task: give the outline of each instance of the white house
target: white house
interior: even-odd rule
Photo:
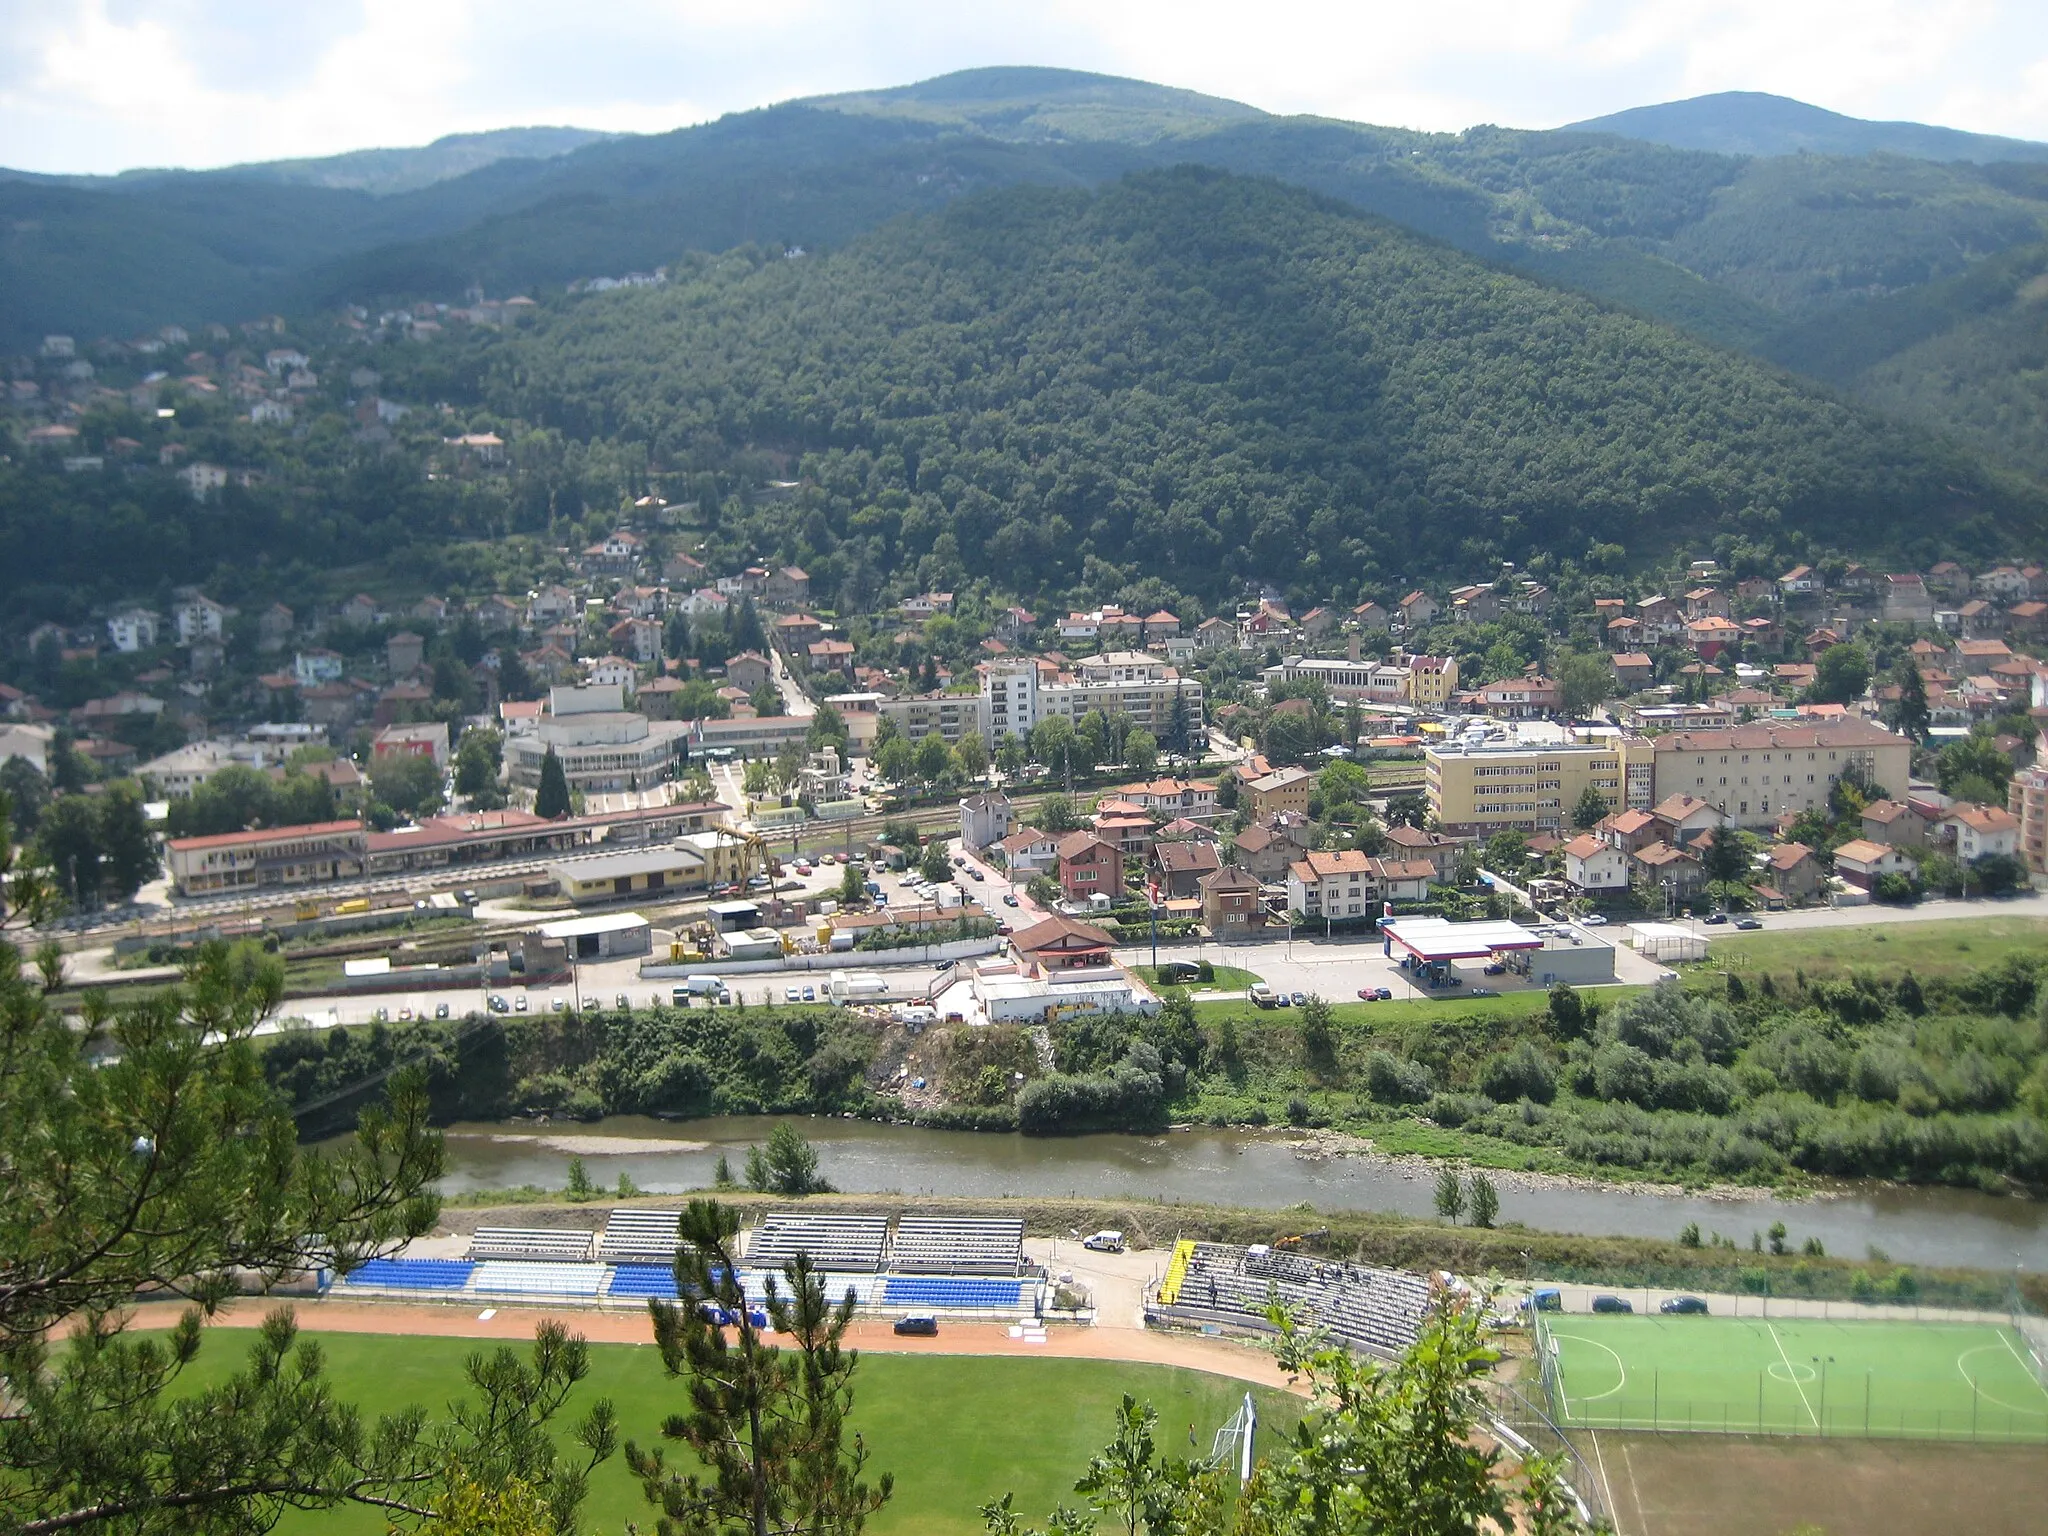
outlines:
[[[293,673],[299,687],[312,687],[324,683],[337,681],[344,675],[345,659],[333,651],[316,649],[295,654]]]
[[[116,614],[107,621],[110,639],[118,652],[129,653],[153,647],[158,641],[158,616],[147,609],[131,608]]]
[[[1944,835],[1953,836],[1956,856],[1964,864],[1993,855],[2016,856],[2020,822],[2005,808],[1964,803],[1949,806],[1939,825]]]
[[[249,418],[252,423],[260,425],[287,425],[291,423],[294,414],[292,406],[284,402],[268,399],[258,400],[250,409]]]
[[[224,467],[204,462],[196,462],[178,472],[178,476],[193,497],[201,500],[225,487],[229,474]]]
[[[202,638],[219,640],[223,637],[225,622],[235,611],[201,594],[194,594],[179,601],[174,614],[180,644],[190,644]]]
[[[1031,827],[1023,827],[1000,840],[1011,880],[1027,880],[1038,874],[1053,874],[1057,869],[1057,839],[1052,835]]]
[[[638,679],[638,667],[629,659],[618,656],[606,656],[592,663],[585,681],[587,686],[601,686],[616,685],[621,688],[623,697],[631,697],[636,690]]]
[[[1582,833],[1563,846],[1566,881],[1581,892],[1625,891],[1629,884],[1629,857],[1623,850],[1590,833]]]
[[[1011,802],[999,790],[964,797],[959,803],[963,845],[978,850],[999,843],[1010,834],[1012,823]]]

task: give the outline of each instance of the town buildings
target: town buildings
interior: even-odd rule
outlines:
[[[1659,800],[1684,792],[1711,803],[1724,817],[1743,827],[1768,827],[1785,815],[1827,807],[1829,792],[1843,772],[1854,766],[1889,798],[1904,799],[1907,790],[1912,743],[1865,720],[1847,717],[1814,723],[1762,721],[1711,731],[1679,731],[1654,738],[1655,794]]]
[[[1610,807],[1647,806],[1652,798],[1652,745],[1645,739],[1615,733],[1576,735],[1563,728],[1538,721],[1469,731],[1425,749],[1425,795],[1441,830],[1454,836],[1488,836],[1497,831],[1554,832],[1566,827],[1587,789],[1595,790]]]

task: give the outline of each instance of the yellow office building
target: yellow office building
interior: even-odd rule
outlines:
[[[1576,738],[1562,727],[1542,722],[1494,723],[1428,745],[1424,750],[1427,804],[1446,835],[1486,837],[1497,831],[1554,832],[1565,829],[1587,788],[1597,789],[1611,810],[1649,807],[1654,789],[1654,750],[1649,740],[1607,732]]]

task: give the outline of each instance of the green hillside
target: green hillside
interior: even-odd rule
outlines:
[[[1616,134],[1679,147],[1735,155],[1778,156],[1800,154],[1855,156],[1885,154],[1939,161],[2048,161],[2048,144],[1916,123],[1859,119],[1779,96],[1756,92],[1724,92],[1679,101],[1635,108],[1569,125],[1578,130]]]
[[[1613,540],[1637,551],[1724,531],[1833,540],[1860,548],[1991,547],[2041,530],[2042,500],[1989,480],[1965,459],[1756,365],[1278,185],[1189,168],[1141,175],[1094,194],[1026,188],[965,200],[933,217],[898,222],[823,260],[698,260],[660,289],[571,302],[519,336],[483,339],[437,378],[470,376],[485,407],[564,434],[637,446],[655,467],[702,469],[750,448],[803,456],[824,491],[813,506],[760,513],[753,540],[836,582],[866,569],[938,584],[976,574],[1028,589],[1156,573],[1184,589],[1215,594],[1253,578],[1335,592]]]

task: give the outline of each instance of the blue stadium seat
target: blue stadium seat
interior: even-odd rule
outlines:
[[[607,1292],[610,1296],[676,1299],[678,1292],[671,1267],[651,1264],[621,1264],[614,1267]]]
[[[1016,1280],[1006,1280],[919,1275],[915,1276],[891,1276],[885,1281],[883,1301],[887,1307],[906,1306],[945,1309],[1016,1309],[1021,1303],[1023,1284]]]
[[[469,1283],[475,1266],[467,1261],[416,1259],[374,1259],[345,1277],[344,1284],[426,1290],[460,1290]]]

